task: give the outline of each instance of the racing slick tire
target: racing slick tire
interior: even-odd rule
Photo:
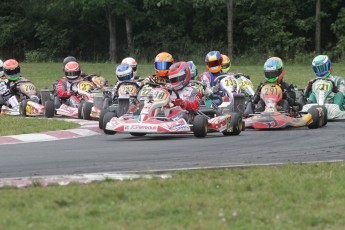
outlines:
[[[322,106],[324,110],[324,120],[322,126],[326,126],[326,125],[328,121],[328,112],[326,107],[324,106]]]
[[[93,103],[89,102],[85,102],[82,107],[82,111],[83,119],[87,120],[91,120],[91,113],[93,105]]]
[[[44,111],[44,117],[50,118],[54,117],[55,113],[55,106],[53,101],[49,100],[47,100],[46,102],[45,100],[44,106],[45,110]]]
[[[195,137],[197,137],[202,138],[206,136],[208,131],[208,122],[206,118],[202,115],[198,115],[194,118],[193,125],[193,132]]]
[[[229,114],[231,115],[230,122],[232,126],[232,132],[227,132],[226,130],[222,132],[224,136],[230,136],[239,135],[243,129],[244,124],[242,120],[242,116],[238,113],[237,112]]]
[[[106,109],[102,109],[100,113],[99,120],[99,128],[102,129],[103,129],[103,119],[105,114],[110,111],[107,107]]]
[[[106,128],[106,124],[114,117],[116,117],[116,113],[114,112],[108,112],[106,113],[105,114],[103,120],[103,129],[104,133],[108,135],[112,135],[116,134],[116,131],[113,131],[105,129]]]
[[[130,132],[130,135],[139,137],[140,136],[144,136],[147,134],[145,133],[138,133]]]
[[[85,101],[80,101],[80,102],[78,106],[78,119],[83,119],[83,113],[82,115],[83,109],[82,110],[84,102]]]
[[[127,113],[129,109],[130,105],[130,101],[126,99],[119,99],[118,112],[118,117],[120,117]]]
[[[22,116],[26,117],[27,115],[26,110],[27,104],[27,100],[25,99],[21,101],[19,107],[19,114]]]
[[[316,129],[322,126],[323,124],[324,115],[322,116],[320,116],[320,108],[325,114],[325,112],[321,106],[313,106],[308,109],[308,113],[311,114],[313,122],[308,125],[309,130],[310,129]]]

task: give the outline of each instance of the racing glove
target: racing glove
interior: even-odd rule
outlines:
[[[187,104],[186,101],[180,98],[176,99],[175,99],[173,103],[175,106],[179,106],[183,109],[186,109],[187,108]]]
[[[333,93],[338,93],[339,91],[338,87],[336,86],[334,86],[332,90]]]

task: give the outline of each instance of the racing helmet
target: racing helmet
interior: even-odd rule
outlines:
[[[3,65],[3,71],[6,77],[10,80],[14,81],[19,79],[20,77],[20,66],[16,59],[9,59],[5,61]]]
[[[158,76],[163,77],[167,77],[168,75],[169,68],[174,62],[174,60],[171,54],[166,52],[160,52],[155,58],[154,65]]]
[[[222,54],[223,61],[222,62],[222,71],[225,73],[229,72],[231,66],[231,62],[230,58],[226,55]]]
[[[123,59],[121,63],[122,64],[126,64],[130,65],[134,73],[135,72],[137,71],[137,63],[135,59],[131,57],[127,57]]]
[[[118,81],[127,81],[132,79],[133,77],[133,72],[132,67],[128,64],[120,64],[120,65],[116,67],[116,69],[115,73]]]
[[[71,82],[79,78],[81,74],[81,72],[80,68],[79,63],[74,61],[67,62],[64,68],[65,75],[68,81]]]
[[[65,65],[69,62],[73,62],[71,61],[76,62],[77,62],[77,59],[75,57],[71,56],[68,56],[64,58],[63,63],[63,67],[65,67]]]
[[[284,72],[284,65],[282,61],[279,57],[272,57],[268,59],[267,59],[265,63],[264,64],[264,70],[265,78],[268,82],[273,83],[279,83],[283,80]]]
[[[222,61],[223,59],[221,53],[218,51],[211,51],[206,55],[205,60],[205,62],[209,71],[212,73],[217,73],[221,71],[222,69]]]
[[[331,74],[332,68],[332,64],[328,56],[326,55],[319,55],[315,57],[312,62],[312,68],[317,77],[322,77],[326,78]]]
[[[188,65],[187,62],[182,61],[180,62],[175,63],[169,68],[168,75],[170,82],[175,90],[179,90],[187,86],[190,81],[191,77],[191,73]]]
[[[191,73],[191,78],[194,80],[198,80],[198,70],[196,66],[193,61],[188,61],[187,63]]]

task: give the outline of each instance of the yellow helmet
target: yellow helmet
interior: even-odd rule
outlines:
[[[226,55],[222,54],[223,61],[222,62],[222,71],[225,73],[229,72],[231,66],[231,62],[230,58]]]

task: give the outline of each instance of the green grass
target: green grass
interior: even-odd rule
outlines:
[[[28,118],[16,116],[0,115],[0,123],[2,124],[2,128],[0,130],[0,136],[6,136],[11,135],[24,134],[40,132],[70,129],[79,127],[80,125],[72,122],[68,122],[63,120],[50,119],[42,118]]]
[[[325,163],[307,165],[289,164],[283,166],[261,167],[226,170],[203,170],[178,172],[172,173],[172,179],[141,179],[122,181],[110,181],[93,183],[88,185],[70,185],[65,187],[51,186],[46,187],[34,186],[25,189],[5,188],[0,189],[0,229],[153,229],[284,229],[345,229],[345,163]]]

